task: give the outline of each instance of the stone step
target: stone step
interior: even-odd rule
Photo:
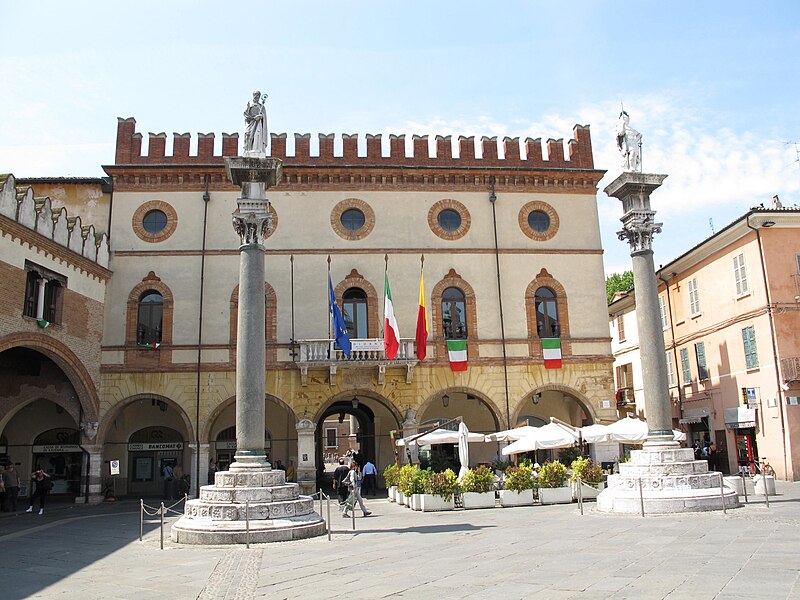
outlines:
[[[655,474],[683,475],[704,474],[709,473],[708,469],[708,465],[706,461],[690,461],[692,462],[672,463],[650,463],[646,464],[624,463],[620,463],[619,468],[620,473],[629,476],[643,476]]]
[[[243,503],[247,501],[266,503],[270,502],[295,500],[300,497],[300,488],[298,484],[291,483],[289,484],[268,486],[236,487],[202,486],[200,492],[200,501],[215,503]]]
[[[183,519],[189,520],[234,521],[244,521],[248,518],[252,521],[259,521],[291,518],[315,514],[313,498],[304,496],[298,499],[281,502],[258,501],[250,503],[248,507],[243,503],[217,503],[194,499],[187,502]],[[247,507],[250,513],[245,513]]]
[[[276,470],[260,470],[253,472],[244,472],[220,471],[215,474],[215,487],[262,487],[286,485],[284,470]]]
[[[645,474],[641,476],[631,476],[627,473],[608,476],[608,488],[639,491],[639,485],[644,491],[675,490],[686,490],[719,489],[720,485],[720,475],[716,473],[694,474],[696,475]]]

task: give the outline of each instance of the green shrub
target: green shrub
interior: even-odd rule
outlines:
[[[602,480],[602,468],[591,460],[591,459],[580,457],[571,462],[571,466],[572,472],[571,481],[576,482],[579,478],[583,481],[593,484],[599,484]]]
[[[554,488],[563,487],[567,479],[567,467],[557,460],[553,462],[547,462],[541,466],[539,473],[539,486],[542,488]]]
[[[417,468],[412,476],[409,488],[409,494],[420,494],[425,493],[426,483],[435,473],[429,469],[421,469]]]
[[[534,487],[534,482],[532,478],[532,467],[525,465],[517,467],[513,466],[509,466],[505,471],[504,489],[520,492]]]
[[[414,476],[419,470],[418,466],[409,464],[405,464],[398,470],[397,486],[399,491],[406,495],[410,495],[410,490]]]
[[[508,467],[513,465],[513,462],[510,460],[497,458],[492,463],[492,469],[495,471],[499,471],[504,472]]]
[[[559,449],[558,456],[558,461],[565,465],[570,465],[573,461],[581,456],[581,450],[575,446],[570,447]]]
[[[425,478],[423,483],[424,487],[424,493],[440,497],[446,500],[452,499],[453,495],[459,491],[459,485],[455,472],[451,469],[448,469],[440,473],[435,473],[429,472],[429,475]]]
[[[461,482],[461,492],[469,492],[484,493],[494,490],[494,472],[486,466],[480,466],[476,468],[468,470],[465,474]]]
[[[383,474],[386,486],[388,487],[397,485],[400,470],[395,463],[390,463],[384,470]]]

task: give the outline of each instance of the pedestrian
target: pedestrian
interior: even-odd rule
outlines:
[[[289,459],[286,469],[286,482],[294,482],[295,478],[295,469],[293,461]]]
[[[52,488],[53,484],[49,475],[40,469],[31,474],[32,481],[35,485],[35,489],[30,498],[30,505],[26,512],[31,513],[34,509],[34,505],[37,498],[39,499],[39,515],[43,515],[45,503],[45,498]]]
[[[15,468],[14,462],[7,465],[2,475],[2,478],[5,489],[5,504],[11,512],[17,512],[17,501],[19,490],[19,475]]]
[[[377,491],[377,476],[378,472],[376,466],[369,460],[367,460],[362,470],[363,480],[362,488],[364,495],[376,495]]]
[[[215,485],[215,475],[218,470],[216,460],[211,458],[209,462],[209,465],[207,477],[207,481],[209,485]]]
[[[170,500],[174,500],[174,471],[172,465],[168,463],[164,463],[162,470],[162,475],[164,482],[164,497]]]
[[[708,448],[707,457],[708,467],[709,471],[718,471],[718,455],[716,446],[713,442]]]
[[[4,477],[5,467],[0,464],[0,511],[6,512],[6,491]]]
[[[350,491],[344,481],[351,469],[344,463],[344,458],[339,458],[339,465],[333,473],[333,488],[339,497],[339,506],[343,505]]]
[[[345,480],[346,484],[351,491],[344,505],[343,517],[347,518],[351,516],[347,513],[351,510],[355,510],[355,504],[358,503],[362,511],[364,518],[372,514],[372,513],[366,509],[361,492],[361,488],[362,478],[359,466],[357,462],[353,461],[350,466],[350,470]]]
[[[281,463],[283,462],[279,459],[277,459],[275,465],[275,469],[286,471],[286,467]]]

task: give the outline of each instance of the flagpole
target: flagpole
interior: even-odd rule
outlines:
[[[384,310],[386,305],[386,283],[388,276],[388,253],[384,257],[385,261],[384,284]],[[386,320],[385,309],[383,318],[384,317],[381,321],[381,330],[380,328],[381,337],[385,337],[385,318]]]
[[[328,320],[329,332],[329,339],[333,339],[332,321],[331,317],[332,313],[332,308],[331,304],[330,294],[326,294],[329,296],[329,308],[327,320]],[[331,258],[330,253],[327,258],[327,272],[329,283],[331,280]]]

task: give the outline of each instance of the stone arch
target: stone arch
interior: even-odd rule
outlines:
[[[571,356],[571,348],[568,306],[568,299],[565,288],[559,281],[552,277],[546,269],[542,268],[533,280],[528,285],[525,294],[525,305],[528,333],[530,355],[535,359],[543,360],[542,348],[537,329],[537,323],[535,303],[535,297],[536,290],[542,287],[550,288],[556,295],[556,305],[558,310],[562,358],[567,358]]]
[[[537,386],[524,395],[515,408],[513,413],[514,417],[513,421],[515,425],[522,416],[523,412],[531,412],[526,408],[534,395],[549,391],[555,391],[570,395],[589,417],[593,423],[597,423],[598,419],[597,412],[591,401],[583,394],[577,390],[569,386],[556,383],[549,383]]]
[[[269,283],[265,281],[264,288],[267,307],[265,323],[266,355],[265,361],[267,365],[273,365],[277,364],[277,315],[278,311],[277,302],[277,295],[274,289]],[[230,323],[230,347],[229,354],[231,364],[235,364],[237,335],[238,331],[238,308],[239,286],[238,283],[231,293],[230,302],[229,325]]]
[[[176,409],[182,423],[186,430],[187,440],[191,442],[195,439],[194,434],[195,430],[191,420],[181,405],[168,397],[155,393],[139,393],[127,397],[121,401],[116,403],[113,407],[103,418],[99,425],[96,440],[97,445],[105,443],[109,428],[113,425],[115,419],[126,407],[139,400],[155,400],[164,402],[171,407]]]
[[[145,368],[171,363],[171,348],[173,336],[173,322],[174,300],[171,289],[151,270],[138,285],[133,287],[129,294],[127,302],[125,338],[125,346],[136,349],[125,353],[125,360],[128,365]],[[161,346],[156,353],[150,349],[137,349],[137,338],[136,333],[138,317],[138,306],[141,295],[149,290],[157,291],[163,298],[162,314]]]
[[[453,385],[442,388],[430,394],[421,404],[417,410],[418,417],[425,413],[432,404],[436,402],[441,402],[441,397],[446,393],[462,393],[476,397],[487,407],[493,418],[498,431],[506,429],[505,410],[498,405],[494,400],[484,393],[472,387],[466,386]]]
[[[207,417],[201,428],[201,443],[211,442],[211,436],[212,426],[222,413],[235,403],[236,396],[234,395],[216,405]],[[289,404],[279,397],[267,393],[265,396],[265,401],[268,400],[272,401],[280,407],[284,409],[294,417],[295,423],[299,420],[294,410]]]
[[[378,337],[380,329],[379,325],[378,296],[375,287],[354,268],[340,283],[335,286],[334,292],[341,309],[342,303],[342,296],[349,288],[359,288],[363,290],[367,297],[367,307],[368,337]]]
[[[99,396],[94,382],[89,372],[80,359],[66,344],[53,338],[49,335],[32,332],[28,333],[17,333],[6,336],[0,339],[0,353],[15,347],[25,347],[41,353],[53,361],[62,371],[68,379],[76,393],[84,414],[84,420],[89,421],[97,421],[99,410]]]
[[[447,288],[454,287],[460,290],[464,294],[465,300],[467,335],[467,352],[468,360],[478,359],[478,336],[476,296],[473,287],[457,273],[452,267],[441,280],[435,284],[431,293],[431,324],[430,337],[436,349],[437,362],[447,362],[446,343],[442,323],[442,310],[441,306],[443,293]]]
[[[81,418],[79,404],[66,401],[62,395],[48,389],[37,388],[30,389],[30,393],[20,395],[24,397],[13,404],[4,404],[3,408],[5,412],[0,419],[0,432],[4,431],[8,424],[20,410],[29,404],[38,400],[45,400],[63,408],[66,413],[72,418],[79,428],[81,424]]]
[[[354,396],[359,396],[368,398],[375,401],[380,404],[390,412],[394,416],[399,426],[403,421],[403,417],[398,408],[387,398],[366,388],[357,388],[340,392],[332,396],[318,408],[312,418],[314,423],[318,423],[329,407],[336,403],[344,400],[348,400]]]

